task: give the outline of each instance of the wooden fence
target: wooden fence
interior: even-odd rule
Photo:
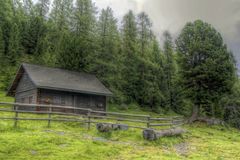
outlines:
[[[75,122],[79,122],[86,123],[89,130],[92,123],[93,124],[99,123],[114,124],[122,122],[126,122],[127,123],[132,122],[135,124],[131,125],[127,124],[129,128],[137,128],[142,129],[158,127],[164,126],[169,127],[175,127],[184,124],[183,117],[176,116],[174,117],[168,117],[162,118],[151,117],[150,115],[130,114],[120,113],[116,112],[112,112],[96,111],[91,109],[85,108],[78,108],[67,106],[48,105],[36,104],[11,103],[4,102],[0,102],[0,112],[11,112],[15,113],[13,117],[0,117],[0,119],[5,120],[14,120],[14,127],[17,127],[18,121],[23,120],[47,121],[48,127],[50,127],[52,121]],[[20,113],[29,114],[40,114],[47,115],[47,118],[34,118],[20,117],[19,115]],[[60,112],[56,110],[63,109],[69,112]],[[59,117],[60,116],[73,116],[74,118]],[[43,110],[36,111],[37,108],[41,108]],[[114,123],[108,121],[110,121],[117,121]],[[109,120],[105,123],[104,120]],[[56,114],[58,117],[54,117]]]

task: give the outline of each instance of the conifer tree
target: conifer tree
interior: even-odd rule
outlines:
[[[0,28],[0,58],[1,56],[0,60],[3,60],[3,58],[5,51],[4,53],[5,47],[4,45],[5,45],[3,37],[3,33],[1,27]]]
[[[123,84],[124,92],[127,98],[127,102],[130,102],[136,99],[137,93],[137,84],[136,86],[137,78],[137,67],[138,63],[137,54],[137,25],[136,18],[133,12],[131,10],[123,17],[121,33],[122,31],[122,44],[123,68],[122,72]]]
[[[200,20],[198,20],[191,23],[186,24],[176,42],[177,46],[177,50],[180,57],[179,61],[181,80],[182,78],[184,88],[184,92],[187,96],[194,104],[192,111],[192,115],[189,122],[193,122],[201,114],[200,110],[202,110],[209,115],[214,116],[216,115],[220,108],[214,108],[213,105],[215,103],[225,94],[230,92],[235,81],[235,68],[233,59],[231,53],[227,49],[226,45],[224,45],[223,40],[220,34],[211,25]]]
[[[26,15],[29,16],[33,14],[34,10],[33,7],[34,9],[33,5],[34,7],[32,0],[23,0],[23,7]]]
[[[149,57],[151,49],[152,35],[151,27],[152,25],[148,16],[143,12],[138,15],[137,23],[138,35],[138,47],[139,45],[138,55],[139,63],[137,69],[138,67],[137,73],[138,71],[138,79],[137,83],[138,87],[137,98],[138,102],[142,105],[148,105],[149,103],[149,97],[152,93],[153,91],[151,90],[152,82],[150,82],[153,78],[151,74],[153,67]]]
[[[36,16],[38,16],[44,19],[46,18],[48,17],[46,17],[49,11],[50,7],[50,0],[38,0],[36,6]]]
[[[13,17],[13,12],[12,7],[13,5],[11,0],[0,0],[0,26],[2,31],[4,44],[5,49],[4,50],[4,54],[7,54],[8,52],[9,40],[10,34],[11,24]]]
[[[99,20],[97,24],[97,27],[99,50],[94,57],[94,62],[92,66],[92,71],[98,75],[105,85],[111,89],[114,93],[115,94],[115,98],[118,102],[122,101],[121,92],[120,93],[121,85],[120,79],[121,77],[121,65],[120,44],[120,39],[118,30],[117,25],[117,19],[113,17],[113,12],[111,8],[107,7],[107,8],[102,10],[100,14]]]
[[[150,46],[149,45],[151,44],[152,36],[152,32],[151,30],[152,24],[147,14],[143,12],[139,14],[138,15],[137,21],[138,27],[137,26],[138,30],[138,38],[140,49],[140,55],[144,57],[147,53]]]
[[[44,38],[44,37],[46,33],[46,24],[45,26],[44,21],[41,17],[37,16],[31,16],[26,25],[26,27],[24,35],[23,45],[25,49],[25,53],[32,55],[34,54],[39,55],[40,55],[42,50],[41,47],[41,39]]]
[[[73,35],[71,42],[76,44],[76,46],[74,49],[74,53],[69,53],[72,54],[68,56],[66,62],[67,63],[73,64],[74,61],[76,63],[73,65],[77,67],[73,67],[80,71],[89,71],[89,65],[94,59],[93,55],[95,55],[96,49],[96,34],[95,36],[96,28],[96,9],[94,5],[91,0],[77,0],[73,10],[73,15],[71,19],[72,24],[71,27]],[[63,64],[63,66],[69,66],[69,64]],[[58,61],[62,61],[61,58],[63,57],[57,57],[61,60]],[[75,55],[76,57],[72,56]]]
[[[12,26],[9,39],[8,53],[6,55],[7,60],[10,64],[15,65],[20,54],[20,35],[18,27],[16,23],[13,23]]]
[[[72,14],[73,4],[73,0],[54,0],[53,3],[53,7],[50,15],[50,19],[52,20],[57,27],[59,31],[62,31],[63,29],[67,29],[69,28],[71,23],[70,22],[70,18]]]
[[[174,59],[174,52],[172,38],[169,32],[167,31],[165,31],[163,35],[165,40],[164,41],[163,51],[165,60],[164,63],[164,73],[166,81],[166,87],[167,85],[166,92],[166,97],[167,105],[171,108],[173,108],[174,102],[173,103],[174,99],[173,101],[174,83],[175,68]]]
[[[152,81],[156,84],[154,84],[155,94],[152,96],[156,98],[155,99],[154,105],[152,105],[152,109],[156,111],[158,111],[162,109],[163,107],[165,110],[166,104],[166,99],[164,94],[166,91],[166,81],[164,73],[164,57],[161,50],[159,43],[156,38],[157,37],[154,37],[152,43],[152,47],[151,56],[150,54],[151,61],[154,65],[152,66],[155,68],[152,74],[153,76],[154,74],[154,81]]]

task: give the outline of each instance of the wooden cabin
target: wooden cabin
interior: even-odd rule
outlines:
[[[15,97],[15,102],[19,103],[40,104],[48,104],[66,106],[84,108],[89,108],[95,110],[102,111],[106,111],[106,100],[108,96],[112,96],[112,94],[95,76],[90,74],[71,71],[57,68],[53,68],[36,65],[28,64],[22,64],[16,74],[15,78],[9,89],[6,95]],[[44,110],[40,108],[33,107],[31,108],[26,108],[29,110]],[[60,111],[66,112],[66,110],[62,110]]]

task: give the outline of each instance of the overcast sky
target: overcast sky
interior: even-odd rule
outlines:
[[[197,19],[201,19],[213,25],[222,35],[229,48],[234,52],[236,58],[240,63],[240,0],[93,0],[98,8],[105,8],[109,6],[113,9],[116,17],[121,18],[130,8],[136,13],[143,11],[147,13],[151,19],[153,23],[153,29],[155,33],[159,38],[161,40],[163,30],[169,30],[175,38],[187,21],[193,21]]]

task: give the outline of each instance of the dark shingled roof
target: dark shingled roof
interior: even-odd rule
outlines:
[[[96,77],[96,76],[89,74],[80,72],[76,72],[57,68],[53,68],[36,65],[28,64],[24,63],[19,69],[23,68],[37,88],[58,90],[74,92],[99,95],[112,96],[112,94]],[[9,92],[11,92],[11,88],[14,88],[12,87],[11,86]]]

